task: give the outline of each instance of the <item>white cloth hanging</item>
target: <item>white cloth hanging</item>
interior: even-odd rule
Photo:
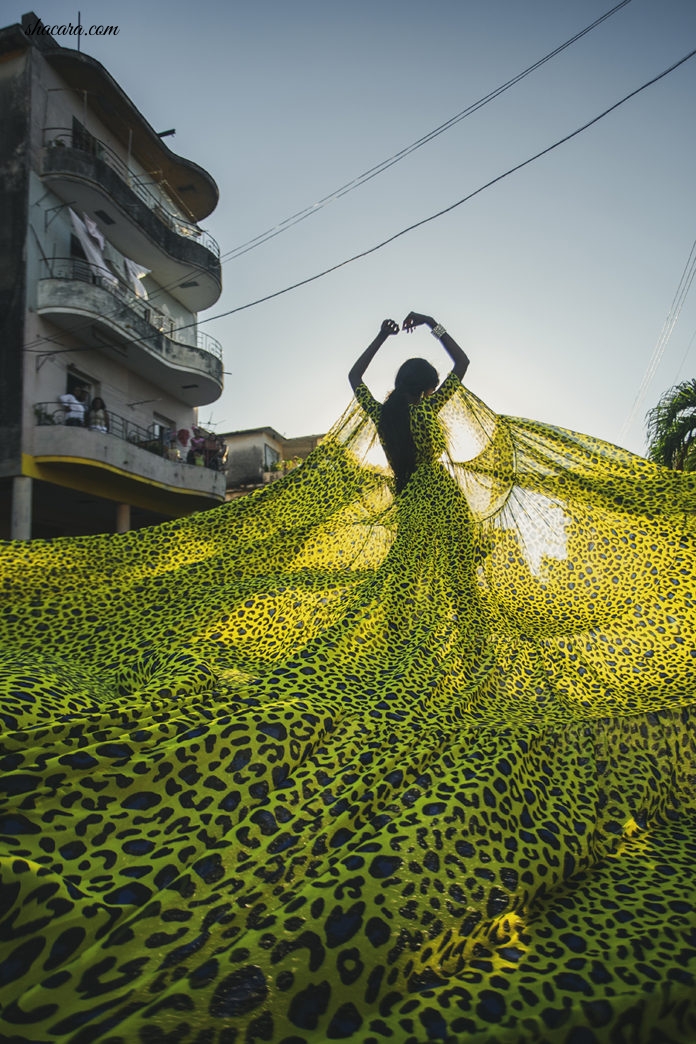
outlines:
[[[142,282],[145,276],[149,274],[150,270],[139,265],[129,258],[124,257],[124,264],[130,287],[137,296],[144,299],[148,299],[148,293]]]
[[[102,252],[104,251],[105,243],[105,239],[96,222],[83,212],[83,218],[85,226],[90,237],[97,242]]]
[[[103,247],[89,234],[86,224],[72,209],[68,207],[73,228],[83,250],[92,273],[101,279],[103,283],[113,287],[118,286],[118,281],[108,267],[103,255]]]

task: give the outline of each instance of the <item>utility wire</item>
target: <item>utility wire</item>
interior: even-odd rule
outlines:
[[[622,0],[618,4],[583,29],[527,68],[417,140],[314,203],[250,240],[220,255],[221,264],[239,257],[317,212],[325,206],[375,177],[465,118],[477,111],[588,34],[632,0]],[[184,276],[180,276],[175,280],[148,293],[148,301],[153,302],[163,293],[176,287]],[[76,334],[92,325],[90,319],[81,326],[76,326],[71,332]],[[66,344],[58,339],[46,337],[46,342]],[[191,269],[189,274],[195,274],[197,270]]]
[[[673,386],[677,384],[684,368],[687,359],[693,346],[696,341],[696,329],[695,329],[688,343],[683,355],[676,374],[672,382]]]
[[[222,255],[221,260],[235,259],[252,250],[316,213],[321,209],[380,174],[481,108],[502,94],[589,33],[603,22],[628,4],[632,0],[622,0],[617,5],[533,64],[461,111],[417,140],[312,204],[249,240],[233,248]]]
[[[199,321],[204,323],[226,317],[253,307],[315,281],[345,266],[374,253],[412,231],[452,211],[489,188],[544,156],[581,134],[634,97],[667,76],[696,55],[696,48],[672,65],[631,92],[590,120],[544,149],[492,179],[454,203],[431,215],[414,223],[375,245],[311,276],[245,304]]]
[[[687,296],[696,275],[696,240],[695,240],[684,268],[667,316],[657,340],[629,414],[625,420],[619,435],[620,440],[625,439],[647,394],[648,390],[683,307]]]
[[[318,280],[354,262],[370,255],[416,229],[449,213],[484,191],[558,148],[596,124],[628,101],[667,76],[696,55],[696,48],[676,62],[632,91],[600,113],[560,139],[480,186],[462,198],[437,212],[410,225],[375,245],[319,272],[247,303],[179,328],[184,329],[230,316],[258,305]],[[132,339],[129,343],[138,343],[148,338]],[[35,350],[27,347],[27,351]]]
[[[228,260],[233,260],[314,213],[324,206],[381,173],[397,162],[485,105],[579,40],[627,4],[632,0],[621,0],[620,3],[523,71],[413,143],[315,203],[251,240],[220,255],[221,264]],[[179,277],[174,281],[148,293],[148,300],[153,301],[162,293],[176,287],[183,277]],[[66,343],[47,336],[44,340],[54,343]],[[77,325],[71,333],[79,333],[81,327]],[[85,322],[84,328],[89,328],[90,320]],[[176,329],[185,329],[189,327],[182,326]],[[27,345],[26,350],[30,349],[31,345]]]

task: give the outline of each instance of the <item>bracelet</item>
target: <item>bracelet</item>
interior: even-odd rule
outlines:
[[[445,335],[447,331],[439,322],[431,330],[432,335],[438,339]]]

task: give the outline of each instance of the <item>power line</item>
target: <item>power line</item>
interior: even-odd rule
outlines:
[[[672,382],[673,385],[678,383],[687,359],[693,346],[696,341],[696,329],[695,329],[688,343],[681,360],[678,369]]]
[[[684,268],[669,310],[647,366],[637,393],[630,411],[620,431],[619,438],[623,440],[627,435],[640,407],[643,402],[685,302],[687,296],[696,275],[696,240],[695,240]]]
[[[412,231],[450,212],[489,188],[559,147],[582,133],[614,111],[626,102],[667,76],[696,55],[696,48],[662,72],[631,92],[596,116],[549,146],[492,179],[454,203],[433,214],[410,225],[377,244],[311,276],[250,302],[202,320],[202,324],[232,315],[260,304],[315,281],[345,266],[374,253]]]
[[[352,263],[376,252],[398,239],[420,227],[452,211],[486,190],[556,149],[584,132],[631,99],[667,76],[696,55],[696,48],[676,62],[632,91],[600,113],[560,139],[480,186],[462,198],[437,212],[410,225],[375,245],[356,254],[321,271],[278,290],[224,312],[177,328],[181,330],[230,316],[251,308],[318,280]],[[135,344],[148,338],[138,338],[127,342]],[[26,351],[34,351],[29,346]]]
[[[322,208],[364,184],[486,105],[589,33],[603,22],[628,4],[632,0],[622,0],[617,5],[533,64],[461,111],[423,136],[309,206],[285,219],[269,229],[223,254],[221,260],[235,259],[252,250],[316,213]]]
[[[588,34],[598,26],[632,1],[622,0],[618,4],[534,63],[417,140],[314,203],[250,240],[220,255],[221,264],[239,257],[317,212],[325,206],[375,177],[481,108],[515,85]],[[183,277],[179,276],[176,280],[157,288],[148,294],[148,300],[153,301],[161,294],[176,287]],[[66,343],[46,336],[36,340],[24,348],[31,351],[31,345],[47,341],[54,343]],[[79,333],[80,329],[87,329],[92,324],[90,320],[73,329],[72,333]],[[190,327],[183,326],[176,329],[186,329]],[[74,349],[65,348],[66,353]]]

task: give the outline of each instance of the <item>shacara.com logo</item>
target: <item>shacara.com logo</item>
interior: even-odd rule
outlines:
[[[47,25],[39,20],[24,26],[23,30],[26,35],[48,35],[52,37],[59,36],[106,36],[119,34],[119,26],[94,25],[87,27],[79,22],[75,24],[71,23],[55,25]]]

